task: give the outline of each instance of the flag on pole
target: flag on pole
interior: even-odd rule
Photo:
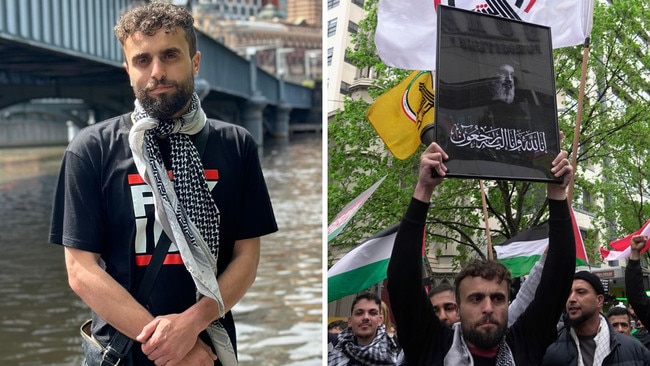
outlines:
[[[650,220],[648,220],[640,229],[622,238],[613,241],[608,244],[614,250],[609,250],[601,247],[600,250],[603,260],[608,261],[623,259],[629,257],[631,253],[630,244],[632,237],[638,235],[650,235]],[[650,241],[649,239],[644,248],[639,252],[643,253],[650,248]]]
[[[377,234],[353,249],[336,262],[328,271],[328,303],[348,295],[354,294],[383,281],[388,276],[386,274],[399,224],[396,224]]]
[[[497,260],[506,266],[514,278],[523,276],[528,274],[534,265],[542,256],[548,245],[548,223],[544,223],[523,232],[505,241],[503,244],[494,246],[497,256]],[[576,266],[585,265],[589,262],[584,245],[575,217],[572,209],[571,213],[576,249]]]
[[[576,266],[582,266],[590,264],[587,254],[586,250],[577,221],[575,217],[575,212],[571,206],[570,211],[572,222],[574,237],[576,244]]]
[[[551,27],[552,42],[554,49],[582,44],[591,32],[593,14],[594,0],[482,0],[379,0],[375,41],[380,58],[389,66],[410,70],[435,70],[437,30],[437,16],[435,12],[436,5],[445,5]]]
[[[372,186],[346,205],[336,216],[333,221],[328,227],[328,242],[338,235],[365,202],[383,181],[387,177],[384,176]]]
[[[380,137],[394,156],[399,159],[404,160],[413,154],[420,144],[420,133],[423,128],[433,122],[434,104],[433,79],[430,71],[414,71],[397,85],[377,98],[367,112],[366,116]]]

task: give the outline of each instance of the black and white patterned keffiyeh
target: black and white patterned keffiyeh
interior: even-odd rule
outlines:
[[[385,325],[382,324],[378,329],[376,335],[371,344],[365,346],[357,344],[354,335],[349,327],[342,331],[339,335],[337,344],[328,356],[328,366],[346,366],[352,360],[357,364],[370,366],[391,365],[398,365],[401,358],[400,352],[401,350],[394,339],[387,334],[385,330]]]
[[[472,355],[464,339],[462,331],[461,323],[457,322],[452,325],[453,335],[452,345],[445,356],[444,361],[445,365],[463,366],[464,365],[473,365],[473,360]],[[515,364],[513,356],[504,336],[500,342],[498,348],[495,363],[496,366],[514,366]]]
[[[198,291],[197,297],[207,296],[217,301],[221,316],[225,313],[224,305],[216,278],[217,269],[216,262],[218,253],[219,213],[210,193],[199,154],[189,136],[199,133],[207,122],[197,94],[194,92],[188,112],[178,119],[163,121],[150,117],[137,99],[132,117],[133,123],[129,136],[129,143],[138,172],[152,189],[155,204],[156,220],[161,223],[164,231],[178,248],[184,263],[193,279]],[[221,363],[228,366],[237,364],[232,345],[226,331],[219,322],[215,320],[208,329]],[[171,148],[170,155],[173,183],[167,173],[158,143],[159,138],[168,138]]]

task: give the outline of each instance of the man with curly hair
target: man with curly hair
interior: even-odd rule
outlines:
[[[571,219],[565,189],[573,178],[573,169],[569,163],[566,150],[559,152],[552,163],[551,173],[562,181],[557,183],[547,182],[547,203],[549,207],[549,239],[548,252],[536,292],[512,325],[508,327],[511,277],[507,269],[500,263],[488,260],[476,260],[467,264],[455,279],[455,297],[458,308],[459,321],[449,327],[433,314],[433,306],[422,286],[421,251],[424,227],[434,189],[443,182],[447,172],[446,162],[449,156],[437,143],[432,142],[421,156],[418,178],[411,201],[400,224],[387,271],[389,296],[397,326],[397,335],[408,365],[539,365],[546,349],[556,339],[556,324],[561,314],[565,300],[568,295],[575,266],[575,249]]]
[[[101,360],[128,365],[233,365],[237,364],[234,320],[230,310],[244,295],[255,279],[260,253],[260,237],[278,230],[258,157],[257,144],[246,130],[238,126],[206,117],[194,88],[194,77],[198,74],[201,59],[191,14],[184,8],[160,2],[153,2],[129,10],[120,17],[114,31],[122,46],[126,69],[136,98],[134,111],[82,129],[65,151],[56,191],[49,242],[64,246],[68,280],[72,290],[92,309],[92,323],[85,327],[84,347],[87,365],[100,364]],[[164,257],[150,294],[141,304],[134,298],[149,264],[160,252]],[[154,248],[167,246],[169,250],[156,252]]]

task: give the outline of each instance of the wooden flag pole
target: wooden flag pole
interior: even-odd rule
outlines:
[[[583,53],[581,77],[579,89],[579,93],[575,125],[573,142],[571,156],[571,164],[574,169],[574,173],[577,168],[577,153],[580,135],[580,131],[583,108],[583,102],[585,91],[587,69],[590,47],[590,37],[585,38]],[[575,180],[572,180],[569,186],[567,194],[567,200],[570,206],[572,201]]]
[[[483,210],[487,243],[488,259],[493,261],[493,255],[491,239],[491,235],[488,217],[487,202],[485,193],[483,180],[479,180],[480,187],[481,193]]]

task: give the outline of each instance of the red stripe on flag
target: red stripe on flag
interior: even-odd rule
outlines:
[[[422,243],[422,257],[425,257],[426,245],[426,226],[423,230]]]
[[[163,265],[178,265],[183,264],[182,257],[178,254],[167,254],[163,262]],[[137,255],[135,259],[136,266],[146,266],[151,262],[152,255]]]
[[[586,251],[582,237],[576,220],[574,211],[571,206],[570,211],[574,236],[575,240],[576,252],[576,258],[583,260],[585,263],[589,263],[588,257]]]

